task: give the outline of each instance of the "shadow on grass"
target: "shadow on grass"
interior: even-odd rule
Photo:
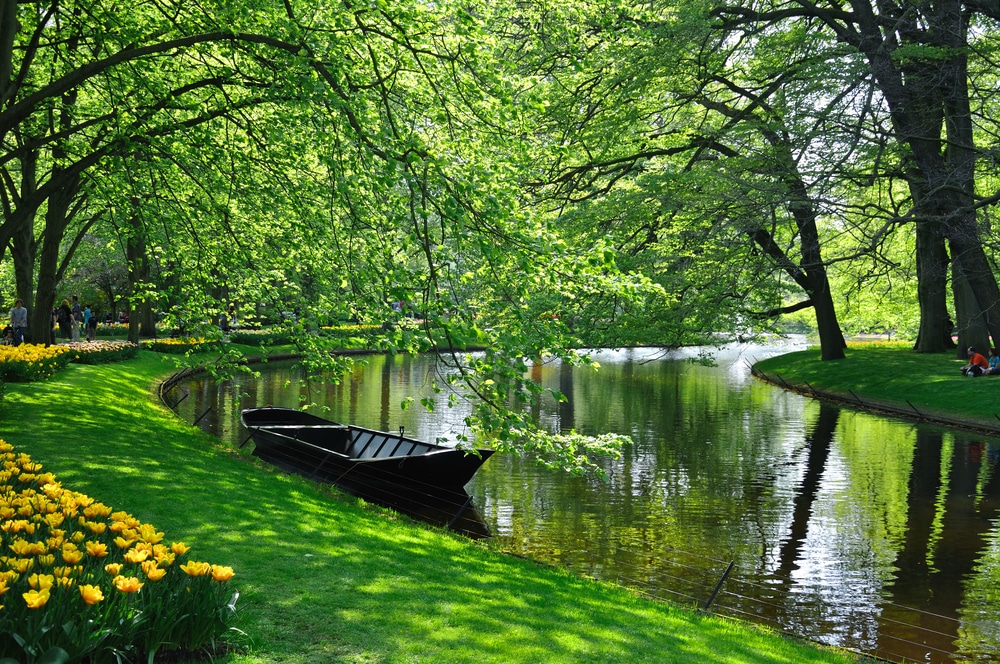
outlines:
[[[241,590],[239,627],[251,636],[249,654],[224,656],[223,662],[325,663],[330,662],[684,662],[847,661],[841,657],[662,604],[645,601],[625,591],[493,552],[459,537],[421,526],[297,477],[284,475],[226,449],[155,402],[153,382],[171,368],[147,351],[126,365],[74,366],[46,383],[10,386],[0,419],[0,435],[55,473],[60,482],[164,530],[168,541],[182,540],[191,545],[193,558],[235,567],[234,585]]]

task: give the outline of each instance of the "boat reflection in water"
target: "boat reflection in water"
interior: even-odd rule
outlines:
[[[635,589],[643,595],[704,606],[731,560],[736,564],[710,606],[715,613],[759,622],[779,631],[895,661],[952,664],[959,662],[1000,662],[1000,624],[996,618],[1000,583],[1000,438],[859,412],[790,393],[753,379],[749,364],[770,355],[806,347],[805,345],[735,346],[714,350],[715,366],[699,361],[702,350],[627,349],[594,353],[600,372],[554,361],[531,364],[531,377],[568,398],[527,404],[531,418],[551,432],[620,433],[633,439],[618,459],[602,462],[609,481],[552,471],[513,454],[494,455],[461,491],[435,510],[425,496],[388,495],[372,503],[410,502],[410,512],[436,512],[437,523],[448,525],[471,493],[498,549]],[[331,419],[393,432],[401,426],[415,439],[459,441],[467,434],[468,403],[448,407],[448,394],[430,390],[446,368],[435,356],[373,356],[341,383],[315,382],[292,364],[269,363],[257,376],[241,375],[221,384],[206,376],[183,381],[166,398],[179,415],[236,448],[248,435],[239,422],[242,408],[309,403],[328,411]],[[397,407],[408,398],[431,399],[433,409]]]
[[[494,452],[488,449],[466,450],[429,443],[406,437],[403,428],[396,434],[355,426],[335,423],[296,409],[267,407],[242,410],[241,421],[255,443],[253,455],[273,465],[317,481],[334,484],[352,494],[407,515],[475,537],[489,537],[489,532],[464,488],[478,469]]]

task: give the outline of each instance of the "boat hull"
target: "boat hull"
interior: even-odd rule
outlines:
[[[254,455],[284,469],[302,474],[318,481],[333,483],[359,490],[379,488],[396,485],[432,491],[453,491],[462,489],[494,451],[486,449],[465,451],[420,441],[405,436],[358,427],[341,425],[293,409],[275,408],[247,409],[240,417],[255,443]]]

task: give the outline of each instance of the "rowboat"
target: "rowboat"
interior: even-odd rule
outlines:
[[[254,455],[281,468],[302,474],[317,480],[336,484],[358,493],[374,489],[402,487],[430,492],[441,491],[450,492],[461,491],[479,468],[494,452],[489,449],[459,449],[417,440],[406,436],[403,427],[396,433],[384,432],[352,425],[339,424],[296,409],[275,407],[243,409],[240,420],[255,443]]]

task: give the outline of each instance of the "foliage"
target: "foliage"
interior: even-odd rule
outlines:
[[[233,343],[237,343],[254,346],[264,346],[285,345],[291,343],[292,339],[288,331],[277,328],[267,328],[265,329],[240,329],[230,333],[229,338]]]
[[[227,631],[237,595],[229,592],[225,584],[233,575],[232,568],[191,560],[184,542],[163,545],[164,534],[153,527],[78,492],[63,488],[51,473],[6,442],[0,442],[3,469],[0,473],[0,543],[5,553],[0,559],[4,570],[0,575],[0,633],[9,636],[0,642],[0,657],[10,657],[25,664],[49,661],[60,650],[69,655],[63,661],[151,661],[156,651],[182,648],[193,651],[216,646]]]
[[[102,336],[121,337],[126,335],[128,331],[128,324],[118,323],[109,323],[111,324],[100,322],[96,329],[96,336]]]
[[[209,341],[204,338],[179,337],[177,338],[150,339],[141,341],[144,349],[167,354],[184,354],[198,350]]]
[[[242,328],[229,339],[257,347],[290,343],[318,373],[331,369],[330,347],[365,345],[392,352],[491,346],[486,363],[454,361],[464,397],[481,402],[470,424],[482,435],[509,436],[500,444],[550,460],[587,457],[585,437],[565,449],[520,419],[513,405],[535,397],[524,378],[503,368],[548,355],[575,361],[571,348],[641,343],[674,346],[727,335],[746,337],[773,330],[775,313],[820,302],[830,270],[838,306],[829,305],[820,338],[840,337],[836,316],[847,315],[849,330],[912,327],[912,246],[885,241],[899,229],[909,232],[905,152],[891,140],[891,120],[865,57],[818,22],[787,20],[785,10],[710,7],[700,2],[532,4],[399,1],[351,8],[337,2],[259,4],[243,11],[222,3],[140,2],[128,13],[105,1],[71,1],[40,11],[33,4],[15,4],[19,27],[0,48],[0,65],[26,53],[0,112],[9,213],[0,227],[0,246],[14,262],[19,292],[36,288],[32,333],[47,331],[46,298],[71,282],[109,307],[127,299],[131,314],[190,337],[217,339],[219,313],[237,312]],[[280,327],[279,335],[242,336],[261,325]],[[613,454],[614,445],[594,439],[592,452]],[[331,321],[353,321],[359,328],[328,330]],[[756,31],[751,15],[758,10],[768,29]]]

